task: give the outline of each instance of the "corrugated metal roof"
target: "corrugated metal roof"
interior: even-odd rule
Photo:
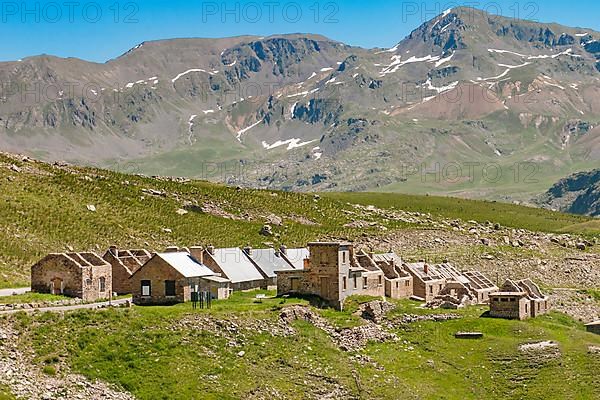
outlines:
[[[225,248],[223,249],[215,249],[213,254],[211,256],[223,271],[226,276],[230,279],[232,283],[246,282],[265,279],[254,265],[246,256],[240,248]]]
[[[304,269],[304,260],[309,258],[309,250],[306,248],[300,248],[298,249],[287,249],[284,256],[287,260],[295,269],[302,270]]]
[[[251,249],[249,256],[258,266],[264,274],[271,278],[276,277],[275,271],[291,270],[295,269],[291,265],[287,263],[285,259],[275,253],[275,250],[271,249]]]
[[[175,252],[171,253],[158,253],[157,256],[164,260],[167,263],[185,277],[189,278],[194,277],[211,276],[215,275],[215,273],[192,257],[189,253],[181,252]]]

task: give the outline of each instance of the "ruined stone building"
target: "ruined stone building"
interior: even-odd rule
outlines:
[[[467,271],[462,274],[468,279],[469,283],[469,287],[476,295],[478,305],[479,304],[489,303],[489,295],[498,291],[499,289],[494,283],[480,272],[478,271]]]
[[[396,254],[392,252],[380,254],[366,253],[363,251],[358,254],[359,261],[366,258],[370,259],[384,274],[385,296],[393,299],[410,298],[413,294],[413,280],[412,275],[403,268],[401,258]]]
[[[533,318],[548,312],[550,310],[548,297],[542,294],[538,286],[529,279],[518,281],[507,280],[503,285],[498,292],[489,294],[490,308],[489,315],[492,317],[522,320],[528,318]]]
[[[203,248],[197,247],[180,249],[170,248],[164,253],[157,253],[140,268],[135,271],[130,278],[130,282],[134,304],[168,304],[191,301],[193,292],[210,292],[213,299],[225,299],[230,296],[230,280],[214,272],[202,263]]]
[[[314,242],[308,244],[309,258],[306,259],[302,270],[293,270],[277,271],[277,289],[278,295],[292,294],[311,295],[319,296],[337,309],[342,309],[344,301],[349,296],[358,295],[385,296],[384,273],[373,263],[368,263],[364,259],[362,265],[355,255],[353,245],[349,243],[337,242]]]
[[[112,290],[119,295],[127,294],[131,294],[131,286],[129,278],[151,258],[151,254],[147,251],[143,249],[133,250],[121,250],[112,245],[102,258],[112,266]]]
[[[31,287],[33,292],[54,294],[80,298],[87,302],[111,298],[112,292],[112,266],[96,254],[89,252],[82,253],[56,253],[50,254],[31,267]]]
[[[404,264],[405,269],[410,273],[413,278],[413,295],[427,302],[432,301],[444,288],[446,284],[446,278],[442,275],[440,273],[435,266],[422,262],[410,263]]]
[[[489,294],[498,291],[498,287],[495,285],[479,271],[460,272],[451,264],[447,263],[443,263],[435,266],[436,270],[446,281],[443,288],[434,299],[434,301],[443,301],[450,309],[451,303],[457,306],[473,304],[486,304],[489,300]]]
[[[231,289],[237,291],[241,290],[262,289],[267,289],[270,283],[272,284],[273,279],[259,269],[240,248],[230,248],[216,249],[212,246],[208,246],[203,253],[203,263],[216,274],[218,274],[231,281]]]

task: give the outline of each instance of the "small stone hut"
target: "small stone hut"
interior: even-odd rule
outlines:
[[[389,252],[389,253],[377,254],[370,253],[369,256],[384,273],[385,287],[385,296],[393,299],[410,298],[413,294],[413,278],[411,274],[402,267],[402,261],[400,257],[393,252]]]
[[[508,279],[502,286],[499,292],[489,294],[490,302],[490,316],[494,317],[514,319],[520,319],[533,318],[546,313],[550,310],[549,298],[542,293],[537,285],[529,279],[515,281]]]

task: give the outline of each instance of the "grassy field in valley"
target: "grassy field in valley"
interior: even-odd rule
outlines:
[[[39,365],[60,374],[64,365],[88,377],[101,379],[131,392],[139,399],[196,399],[321,398],[334,391],[334,398],[373,399],[592,399],[600,393],[600,355],[588,352],[590,346],[600,346],[600,337],[585,332],[582,324],[556,312],[531,321],[515,321],[481,318],[485,307],[474,307],[456,311],[462,318],[443,322],[393,323],[391,329],[398,337],[397,341],[373,342],[359,352],[345,352],[337,348],[325,332],[306,322],[293,322],[294,334],[270,336],[269,327],[276,327],[281,308],[293,304],[307,304],[305,300],[269,298],[258,302],[254,298],[258,292],[236,293],[229,301],[215,301],[212,309],[192,311],[189,304],[170,307],[140,307],[97,312],[83,311],[64,314],[19,315],[11,317],[23,332],[21,341],[33,344]],[[354,313],[361,298],[349,301],[346,311],[318,310],[330,323],[341,328],[364,324]],[[411,301],[396,301],[397,308],[388,314],[388,320],[393,321],[406,313],[420,315],[439,311],[424,310]],[[559,353],[535,353],[519,351],[519,345],[548,340],[558,343]],[[485,337],[480,340],[462,340],[453,338],[457,331],[481,331]],[[211,322],[218,321],[219,331],[210,330]]]

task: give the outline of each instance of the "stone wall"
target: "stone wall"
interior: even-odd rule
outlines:
[[[82,269],[72,260],[62,254],[50,254],[32,267],[31,272],[31,287],[33,292],[44,293],[52,293],[52,281],[56,282],[53,294],[61,294],[60,287],[58,287],[59,281],[62,281],[62,294],[73,297],[83,298],[83,286]]]
[[[515,319],[523,320],[530,317],[529,301],[526,297],[512,296],[492,295],[490,298],[490,311],[489,315],[496,318]]]
[[[413,295],[413,281],[412,276],[407,276],[409,277],[404,277],[392,279],[385,279],[385,296],[390,298],[397,299],[408,298]]]
[[[542,299],[535,299],[531,300],[531,315],[532,317],[536,317],[547,313],[550,309],[550,304],[549,299],[546,298]]]
[[[83,295],[82,299],[87,302],[91,302],[111,298],[113,292],[112,289],[112,267],[107,263],[106,265],[96,266],[87,266],[83,268],[82,272],[84,280],[83,281]],[[99,281],[104,280],[104,291],[100,290],[101,285]]]
[[[377,297],[385,297],[385,285],[383,272],[379,271],[356,272],[352,271],[347,271],[346,274],[341,277],[342,282],[341,283],[340,302],[343,303],[346,298],[355,295],[367,295]],[[344,290],[343,280],[345,276],[347,280],[346,288]]]
[[[159,257],[154,257],[149,261],[130,278],[133,302],[135,304],[169,304],[190,301],[191,297],[190,282],[161,258]],[[175,281],[175,296],[166,296],[165,286],[165,281]],[[145,280],[151,281],[151,288],[149,296],[143,296],[141,283]]]
[[[432,301],[441,291],[445,285],[445,280],[440,280],[424,281],[417,277],[413,276],[413,294],[421,298],[425,299],[426,302]]]

